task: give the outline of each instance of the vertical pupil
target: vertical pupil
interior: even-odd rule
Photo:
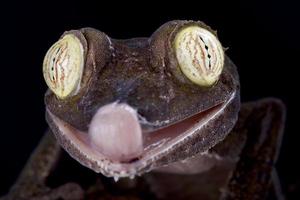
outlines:
[[[52,75],[52,79],[54,82],[55,78],[55,77],[53,73],[54,73],[54,67],[53,66],[55,62],[55,56],[52,60],[51,72],[52,71],[53,72]]]
[[[53,56],[52,62],[51,71],[53,72],[52,75],[52,80],[55,81],[54,70],[54,66],[53,66],[55,63],[57,54],[58,54],[61,48],[62,47],[59,47],[56,52],[54,58]]]
[[[211,68],[211,62],[210,58],[211,60],[211,55],[210,55],[208,50],[209,48],[205,43],[202,37],[200,36],[199,35],[200,40],[204,43],[207,54],[207,56],[209,60],[209,66],[208,66],[210,70]]]

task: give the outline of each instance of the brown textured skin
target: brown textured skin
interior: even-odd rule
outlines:
[[[252,103],[247,104],[248,108],[254,108],[250,111],[248,110],[244,111],[249,113],[244,122],[244,128],[247,135],[247,141],[241,153],[241,157],[231,178],[230,184],[227,186],[228,190],[227,195],[224,199],[250,199],[254,200],[265,199],[269,193],[265,192],[268,191],[272,184],[272,178],[274,179],[274,173],[276,174],[274,167],[278,157],[284,128],[285,116],[285,108],[281,101],[277,99],[265,99],[260,102],[260,105],[256,105]],[[275,182],[275,180],[273,184],[279,184]],[[257,119],[255,121],[250,119]],[[275,185],[272,187],[279,187]]]
[[[150,160],[148,160],[146,165],[136,167],[136,174],[140,175],[151,170],[162,166],[171,163],[193,156],[199,153],[204,152],[208,150],[215,145],[224,139],[227,135],[229,130],[233,128],[236,122],[237,118],[236,112],[237,114],[240,108],[238,95],[226,108],[222,114],[215,118],[211,120],[209,124],[206,125],[205,128],[201,129],[194,135],[172,147],[168,152],[162,153],[156,157]],[[60,133],[60,131],[53,121],[49,115],[46,115],[47,120],[54,134],[58,141],[69,154],[74,158],[95,171],[100,172],[105,175],[110,177],[118,174],[120,172],[116,172],[110,171],[110,167],[104,169],[95,162],[89,159],[73,145],[71,141],[70,141]]]
[[[218,165],[206,172],[195,175],[177,175],[158,173],[149,173],[137,178],[133,180],[127,179],[122,179],[116,183],[111,179],[100,175],[97,176],[89,170],[81,166],[70,158],[60,147],[53,137],[51,133],[46,134],[35,151],[32,155],[15,184],[11,189],[8,195],[0,199],[5,200],[45,199],[49,200],[68,199],[172,199],[176,200],[181,199],[205,199],[209,200],[218,199],[266,199],[283,199],[278,183],[274,177],[272,171],[275,172],[274,165],[278,156],[284,126],[285,114],[285,109],[281,102],[275,99],[264,99],[259,101],[243,104],[238,121],[232,132],[220,143],[210,150],[222,156],[235,157],[240,156],[240,159],[236,165]],[[92,175],[94,179],[84,180]],[[68,173],[69,169],[73,169],[72,174]],[[65,175],[63,176],[55,175],[60,173]],[[74,165],[79,167],[74,170]],[[78,180],[70,182],[70,178],[72,180]]]
[[[161,27],[149,38],[137,38],[125,40],[117,40],[111,39],[103,33],[97,30],[90,28],[85,28],[70,32],[80,36],[85,50],[86,58],[82,86],[78,94],[63,100],[56,98],[52,92],[48,91],[45,97],[45,102],[48,109],[57,116],[80,130],[86,130],[89,123],[96,110],[102,106],[117,101],[124,102],[137,109],[138,113],[150,122],[170,120],[170,124],[191,116],[223,102],[227,100],[232,92],[239,89],[238,76],[235,67],[227,57],[225,64],[224,69],[217,84],[210,88],[200,87],[189,81],[182,73],[178,65],[172,45],[173,40],[179,30],[186,26],[197,24],[210,30],[212,30],[201,22],[185,21],[172,21],[165,24]],[[144,128],[154,129],[168,124],[147,125],[143,124]]]
[[[220,104],[228,101],[234,92],[235,97],[222,114],[212,120],[191,137],[179,143],[168,151],[146,161],[146,165],[137,167],[137,174],[141,174],[154,168],[195,155],[200,152],[206,151],[219,142],[223,140],[235,124],[240,107],[239,90],[239,80],[236,67],[229,58],[225,57],[224,68],[217,83],[210,87],[202,87],[189,81],[181,71],[178,65],[173,46],[174,38],[179,31],[187,26],[197,25],[207,29],[214,33],[210,28],[201,22],[187,21],[172,21],[163,25],[149,38],[137,38],[125,40],[113,40],[100,31],[90,28],[86,28],[65,33],[71,33],[78,35],[83,44],[86,57],[82,87],[77,95],[63,99],[59,99],[50,91],[46,92],[45,99],[46,107],[53,114],[78,129],[86,130],[94,113],[102,106],[116,101],[126,103],[137,110],[140,116],[147,120],[148,124],[142,123],[142,128],[152,130],[175,123]],[[85,165],[108,176],[118,175],[119,172],[112,172],[109,167],[101,167],[96,162],[89,159],[59,132],[58,128],[47,111],[46,118],[51,129],[62,146],[76,159]],[[162,121],[169,121],[167,124]]]
[[[150,162],[137,173],[143,174],[153,167],[158,167],[195,156],[216,156],[215,166],[204,172],[194,175],[178,175],[154,173],[150,173],[131,181],[127,179],[115,183],[101,175],[96,176],[92,179],[88,179],[90,171],[82,167],[73,161],[65,162],[69,157],[63,152],[50,134],[46,134],[42,141],[31,157],[16,183],[4,199],[154,199],[263,199],[269,196],[269,190],[275,198],[281,199],[278,182],[274,180],[274,165],[278,155],[285,118],[285,108],[279,100],[269,99],[243,105],[239,115],[240,104],[239,93],[239,80],[235,65],[226,57],[224,69],[219,81],[213,86],[209,88],[202,88],[193,84],[185,78],[179,69],[172,47],[172,41],[176,34],[182,27],[196,24],[211,30],[201,22],[185,21],[173,21],[167,23],[158,29],[149,39],[141,38],[126,40],[109,40],[105,34],[94,29],[88,28],[70,32],[78,36],[83,45],[86,58],[84,75],[82,81],[82,87],[77,95],[63,100],[57,99],[49,90],[45,97],[46,106],[53,113],[80,130],[86,130],[88,124],[95,111],[103,105],[116,101],[125,102],[137,109],[140,115],[146,118],[149,122],[169,120],[174,123],[226,101],[232,93],[236,92],[235,98],[228,105],[222,114],[212,120],[194,136],[173,147],[169,152]],[[49,116],[48,122],[58,141],[72,156],[84,162],[89,162],[61,135]],[[148,125],[143,124],[144,128],[155,129],[164,124]],[[96,163],[92,164],[92,169],[100,168]],[[78,166],[72,174],[68,174],[74,166]]]

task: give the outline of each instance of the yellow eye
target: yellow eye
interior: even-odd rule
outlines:
[[[71,34],[68,34],[54,44],[48,51],[44,59],[43,66],[43,72],[44,78],[49,88],[54,92],[56,96],[62,99],[72,94],[76,94],[80,88],[80,84],[83,71],[84,57],[83,47],[79,39],[75,35]]]
[[[196,26],[192,26],[182,29],[176,36],[174,42],[174,46],[177,60],[179,64],[181,70],[189,80],[201,86],[210,86],[215,83],[218,79],[222,71],[224,64],[224,52],[222,46],[216,36],[209,31],[203,28]]]

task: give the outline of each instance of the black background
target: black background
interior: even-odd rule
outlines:
[[[99,29],[114,38],[127,38],[139,36],[148,36],[165,22],[175,19],[186,19],[201,20],[218,31],[219,39],[225,47],[229,47],[227,53],[239,68],[242,90],[242,100],[247,101],[272,96],[282,99],[288,107],[286,129],[279,161],[277,165],[284,189],[290,199],[299,197],[300,176],[299,151],[299,133],[296,121],[299,105],[297,95],[299,91],[300,35],[300,20],[299,7],[296,2],[288,0],[240,1],[220,2],[213,1],[196,1],[192,2],[184,1],[169,3],[145,1],[134,3],[110,1],[94,3],[83,2],[79,3],[66,3],[50,1],[39,3],[27,2],[12,2],[8,5],[1,5],[1,46],[0,81],[1,107],[0,172],[0,196],[6,193],[11,185],[15,180],[31,152],[37,144],[47,126],[44,119],[44,111],[43,94],[47,88],[42,76],[42,61],[47,50],[59,37],[66,30],[90,26]]]

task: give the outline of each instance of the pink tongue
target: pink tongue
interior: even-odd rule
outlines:
[[[138,120],[136,111],[133,108],[126,104],[111,103],[100,108],[94,116],[91,122],[88,133],[89,134],[92,146],[98,151],[112,160],[124,162],[135,158],[142,154],[143,148],[142,130]]]

